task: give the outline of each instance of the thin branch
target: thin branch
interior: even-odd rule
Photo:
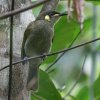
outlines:
[[[13,15],[15,15],[19,13],[21,13],[28,10],[36,7],[49,1],[50,0],[40,0],[42,1],[37,1],[30,5],[24,8],[17,9],[12,11],[10,11],[0,15],[0,20],[3,19],[7,18]]]
[[[73,99],[70,100],[77,100],[77,98],[72,95],[67,95]],[[64,100],[68,100],[65,98],[61,99]]]
[[[71,88],[65,96],[65,97],[69,96],[78,83],[83,73],[84,66],[86,61],[87,56],[86,54],[83,62],[82,68],[78,77],[75,82],[72,86]]]
[[[82,43],[78,45],[74,46],[70,48],[64,49],[53,53],[45,54],[33,57],[28,57],[30,58],[25,59],[12,63],[12,65],[13,65],[26,61],[33,59],[40,58],[44,58],[46,56],[50,56],[62,53],[67,52],[74,49],[84,46],[89,44],[100,40],[100,36],[99,38],[95,39],[92,40],[84,43]],[[5,66],[4,68],[0,69],[0,71],[1,71],[9,67],[9,65]]]
[[[41,13],[45,11],[51,10],[55,10],[57,7],[59,0],[50,0],[49,2],[45,3],[40,12]]]
[[[33,96],[39,100],[46,100],[44,98],[39,96],[39,95],[34,94],[36,93],[32,93],[32,97]]]
[[[58,62],[59,59],[60,61],[60,58],[67,52],[62,53],[52,64],[51,64],[47,67],[45,71],[47,71],[48,73],[48,71],[52,66]],[[68,48],[70,48],[76,40],[82,31],[83,30],[80,30],[76,37],[74,39],[71,43]]]
[[[9,69],[9,82],[8,86],[9,84],[8,91],[8,100],[11,100],[11,94],[12,80],[12,65],[13,67],[12,63],[13,51],[13,14],[10,19],[10,53],[9,66],[10,64]],[[14,9],[14,0],[12,0],[11,7],[11,11],[15,10]]]
[[[69,95],[69,98],[70,96],[73,100],[77,100],[73,95]]]

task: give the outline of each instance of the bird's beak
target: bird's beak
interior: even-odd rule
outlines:
[[[68,15],[67,12],[63,12],[65,13],[60,13],[59,16],[63,16]]]
[[[68,15],[67,12],[62,13],[55,14],[52,16],[58,17]]]

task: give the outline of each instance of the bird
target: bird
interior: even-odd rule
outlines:
[[[67,13],[58,13],[60,12],[49,10],[51,11],[45,11],[40,14],[36,19],[36,20],[31,22],[27,27],[24,33],[22,44],[21,51],[21,59],[24,59],[28,57],[34,57],[36,56],[48,54],[50,52],[53,39],[54,35],[54,26],[55,24],[61,16],[67,15]],[[27,90],[30,91],[30,90],[37,91],[39,88],[39,84],[38,86],[39,82],[38,83],[39,79],[39,67],[42,63],[44,59],[45,58],[37,58],[29,60],[29,65],[28,76],[26,86]],[[23,66],[25,63],[26,62],[23,62]]]

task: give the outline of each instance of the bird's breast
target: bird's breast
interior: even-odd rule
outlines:
[[[29,57],[31,54],[31,56],[35,54],[39,54],[39,55],[44,53],[48,53],[50,49],[52,43],[53,33],[53,28],[52,28],[47,24],[46,23],[38,22],[38,24],[36,24],[34,28],[35,28],[35,29],[31,31],[31,33],[29,37],[26,41],[25,45],[25,49],[26,55],[27,53]]]

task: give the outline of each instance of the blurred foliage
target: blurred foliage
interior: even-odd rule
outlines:
[[[100,0],[85,0],[92,3],[96,5],[100,5]]]
[[[100,74],[99,76],[96,81],[95,81],[93,86],[94,88],[94,94],[95,100],[100,100],[100,87],[99,89],[100,83]]]
[[[47,58],[44,62],[39,73],[40,77],[39,78],[39,88],[38,92],[32,93],[32,97],[31,100],[62,100],[62,99],[66,94],[77,78],[82,66],[83,56],[84,55],[88,52],[89,54],[93,51],[91,51],[92,47],[91,45],[88,45],[86,48],[79,48],[79,52],[77,48],[77,50],[70,51],[64,55],[60,61],[52,67],[52,68],[56,69],[54,71],[50,73],[46,73],[46,72],[42,70],[46,68],[44,67],[47,66],[53,62],[59,55],[55,55]],[[67,16],[63,17],[55,24],[54,30],[55,34],[53,43],[52,47],[51,52],[55,52],[61,50],[70,46],[72,42],[78,34],[80,30],[80,27],[75,18],[73,16],[72,20],[67,20]],[[94,30],[92,26],[93,22],[93,8],[92,10],[93,5],[98,6],[99,6],[100,2],[100,0],[86,0],[85,5],[86,3],[85,9],[84,7],[85,11],[84,15],[85,17],[84,23],[84,27],[81,34],[79,35],[77,39],[74,43],[73,45],[76,45],[82,43],[80,42],[85,42],[90,40],[93,39],[92,34],[93,36],[92,31]],[[75,96],[75,100],[86,100],[90,100],[90,93],[89,95],[90,89],[90,83],[88,82],[89,81],[90,75],[88,71],[89,70],[88,67],[90,65],[87,65],[85,69],[84,73],[80,79],[78,85],[71,94],[74,98]],[[99,87],[100,83],[100,75],[98,78],[98,73],[96,77],[98,79],[93,83],[94,95],[95,100],[100,100],[100,95],[99,97],[100,91]],[[57,11],[63,12],[67,9],[66,6],[66,1],[61,1],[58,6]],[[97,29],[96,27],[97,36],[100,36],[100,26],[99,19],[100,17],[99,10],[98,8],[97,17]],[[42,6],[33,9],[34,16],[38,16]],[[99,51],[98,52],[100,51],[100,44],[99,42],[95,49]],[[100,63],[98,63],[96,64],[100,67]],[[70,97],[68,100],[74,100]],[[100,73],[100,68],[99,68],[98,72]],[[65,100],[67,100],[67,98],[69,97],[65,97]],[[88,57],[87,60],[90,60]],[[89,49],[89,50],[87,49],[88,47]],[[88,80],[87,82],[87,78]],[[85,52],[84,50],[85,49]],[[45,68],[42,68],[43,67]]]
[[[80,90],[76,97],[77,99],[78,100],[89,100],[89,88],[86,86],[85,86],[81,89]]]
[[[51,52],[53,52],[64,49],[64,48],[69,46],[70,44],[74,39],[77,35],[79,33],[80,29],[78,24],[72,20],[69,22],[67,21],[67,17],[65,16],[64,18],[63,16],[55,26],[54,31],[55,29],[54,34],[55,32],[54,37],[54,38],[52,47]],[[55,56],[48,57],[46,61],[46,63],[50,63],[55,60],[55,59],[57,56],[58,55],[53,55]]]
[[[43,98],[47,98],[45,99],[48,100],[56,100],[54,99],[61,100],[62,99],[60,94],[55,87],[53,83],[48,75],[48,74],[41,70],[40,69],[39,76],[40,76],[39,79],[39,89],[37,93],[34,94],[41,96]],[[46,100],[44,99],[42,99],[44,100]],[[40,100],[40,99],[39,98],[39,100]]]
[[[99,4],[100,0],[85,0],[87,1],[91,1],[98,2]]]
[[[80,90],[77,95],[77,97],[76,95],[77,100],[89,100],[89,86],[85,86],[81,89]],[[95,81],[93,84],[94,94],[94,100],[100,100],[100,87],[99,89],[100,83],[100,74],[99,76]]]

